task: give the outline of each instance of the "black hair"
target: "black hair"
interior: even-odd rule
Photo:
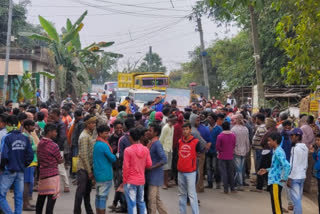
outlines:
[[[33,114],[36,114],[37,112],[36,108],[31,108],[33,107],[29,108],[28,108],[27,112],[29,112]]]
[[[314,116],[312,115],[308,115],[307,123],[309,124],[309,125],[314,123]]]
[[[233,112],[233,108],[229,108],[228,110],[229,112]]]
[[[286,120],[282,122],[282,123],[283,128],[285,126],[292,126],[292,122],[290,120]]]
[[[69,112],[70,109],[68,105],[64,105],[61,109],[65,110],[65,111]]]
[[[248,115],[245,110],[240,112],[244,119],[247,119]]]
[[[104,111],[108,111],[106,110],[112,111],[112,108],[108,106],[108,107],[105,108]]]
[[[269,136],[269,138],[273,140],[274,141],[276,141],[279,146],[282,140],[282,138],[279,132],[275,131],[273,132],[271,132]]]
[[[280,120],[282,120],[283,121],[288,119],[288,114],[287,113],[284,113],[280,114]]]
[[[91,102],[87,101],[83,104],[86,105],[91,105]]]
[[[256,118],[260,120],[261,121],[265,121],[265,115],[261,113],[257,113],[259,114],[256,114]]]
[[[101,125],[97,127],[97,133],[100,134],[104,132],[109,132],[110,130],[109,126],[104,124],[105,125]]]
[[[7,122],[8,115],[5,113],[1,113],[0,116],[0,121],[4,123],[8,123]]]
[[[7,124],[14,125],[12,126],[17,126],[19,122],[18,117],[14,115],[10,115],[7,119]]]
[[[116,107],[116,103],[114,102],[110,102],[109,106],[110,106],[111,109],[115,109]]]
[[[50,131],[57,130],[57,126],[53,123],[49,123],[45,125],[44,130],[44,135],[47,135]]]
[[[142,119],[142,113],[140,112],[135,112],[134,116],[136,121],[138,121]]]
[[[151,122],[153,123],[149,124],[149,128],[153,128],[154,132],[158,133],[157,134],[157,136],[160,136],[161,134],[162,128],[160,124],[155,122]]]
[[[302,135],[295,135],[298,136],[298,140],[301,141],[302,139]]]
[[[320,134],[319,132],[316,136],[316,138],[320,138]]]
[[[125,111],[126,111],[126,106],[120,105],[118,107],[118,112]]]
[[[307,116],[307,114],[301,114],[299,115],[299,119],[300,119],[305,116]]]
[[[77,109],[74,113],[74,117],[75,116],[79,117],[82,116],[82,110],[81,109]]]
[[[12,100],[8,100],[5,102],[5,106],[7,106],[12,103],[14,102]]]
[[[186,124],[185,122],[182,126],[182,128],[187,128],[188,126],[191,130],[191,125],[188,121]]]
[[[58,116],[60,116],[60,110],[58,108],[55,108],[51,109],[50,113],[52,113]]]
[[[45,116],[43,112],[38,112],[36,115],[37,120],[39,121],[43,121]]]
[[[40,108],[47,108],[46,102],[45,104],[44,102],[40,104]]]
[[[208,112],[206,111],[202,111],[200,114],[204,115],[206,119],[208,116]]]
[[[131,130],[130,129],[135,127],[135,120],[131,118],[127,118],[124,123],[125,125],[127,130]]]
[[[136,128],[140,131],[140,135],[142,135],[139,137],[143,137],[148,130],[147,128],[143,127],[139,128],[140,129]]]
[[[228,108],[224,107],[223,106],[222,111],[228,112]]]
[[[35,124],[36,123],[32,120],[25,120],[23,124],[23,127],[26,128],[28,126],[34,126]]]
[[[149,106],[153,104],[155,102],[153,101],[148,101],[147,104]]]
[[[227,116],[223,113],[219,113],[218,115],[217,113],[217,119],[222,119],[222,120]]]
[[[92,114],[85,116],[83,120],[84,120],[84,122],[88,121],[90,118],[94,117],[94,115],[90,115]]]
[[[209,114],[209,116],[213,118],[214,121],[217,121],[218,117],[217,118],[217,114],[216,114],[212,112],[212,113]]]
[[[16,116],[20,113],[20,109],[18,108],[13,108],[13,111],[12,111],[15,116],[16,114]]]
[[[263,111],[265,111],[266,117],[271,117],[272,111],[270,108],[267,108]]]
[[[230,130],[230,123],[226,121],[224,121],[221,126],[224,131],[226,131]]]
[[[141,131],[140,133],[139,129],[135,128],[131,128],[129,131],[130,135],[134,141],[138,141],[141,137]]]
[[[189,120],[191,115],[190,112],[185,112],[184,115],[183,115],[185,120]]]
[[[134,115],[132,114],[127,114],[127,118],[130,119],[135,119]]]
[[[163,109],[162,111],[163,115],[167,116],[170,112],[170,108],[166,108],[168,107],[164,108]]]
[[[22,112],[18,114],[17,119],[20,121],[26,120],[28,117],[26,113]]]
[[[115,120],[113,124],[113,127],[115,127],[120,124],[122,126],[123,126],[123,122],[120,120]]]
[[[173,104],[177,105],[177,100],[173,99],[171,102],[171,106]]]

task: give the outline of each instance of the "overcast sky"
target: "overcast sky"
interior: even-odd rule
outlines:
[[[86,10],[88,10],[88,15],[84,21],[84,27],[80,34],[83,45],[88,45],[93,42],[106,41],[114,41],[115,45],[106,50],[123,54],[124,58],[119,61],[119,68],[122,68],[128,61],[134,63],[143,57],[148,50],[149,46],[153,46],[153,51],[159,54],[163,60],[163,64],[170,70],[178,68],[180,63],[188,61],[189,57],[188,52],[193,50],[200,42],[199,37],[199,33],[195,31],[197,24],[185,18],[192,10],[192,6],[197,2],[194,0],[172,0],[172,5],[170,0],[53,0],[31,0],[31,4],[28,8],[28,21],[34,24],[39,24],[37,15],[41,15],[54,23],[59,30],[64,26],[67,18],[69,18],[74,21]],[[205,44],[207,46],[216,39],[234,36],[238,30],[236,27],[219,27],[213,21],[203,18],[203,25]]]

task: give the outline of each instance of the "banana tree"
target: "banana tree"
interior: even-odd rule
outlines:
[[[39,18],[40,23],[46,34],[43,35],[31,33],[20,33],[20,35],[28,36],[33,39],[45,41],[49,46],[50,50],[54,53],[56,65],[56,90],[61,99],[70,93],[74,97],[79,97],[83,91],[87,91],[90,83],[87,70],[83,62],[83,53],[103,52],[102,48],[111,46],[114,42],[103,42],[95,43],[83,49],[82,50],[79,33],[84,26],[83,21],[88,12],[86,10],[76,21],[74,24],[68,18],[66,22],[66,27],[62,29],[62,33],[60,36],[53,24],[41,16]]]

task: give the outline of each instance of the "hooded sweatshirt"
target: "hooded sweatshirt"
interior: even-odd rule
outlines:
[[[306,177],[306,173],[308,166],[308,150],[307,146],[303,143],[297,143],[296,145],[292,147],[291,152],[290,164],[291,168],[289,176],[290,179],[305,179]]]
[[[198,127],[195,127],[196,120],[199,116],[193,113],[190,116],[189,120],[192,128],[191,134],[197,139],[198,139],[199,142],[201,147],[201,152],[204,152],[205,148],[207,142],[203,139],[200,133],[197,128]]]
[[[152,162],[150,154],[148,148],[139,143],[138,144],[134,144],[129,147],[124,151],[123,170],[123,183],[125,184],[140,185],[144,185],[145,183],[145,170],[146,168],[150,168],[152,166]]]

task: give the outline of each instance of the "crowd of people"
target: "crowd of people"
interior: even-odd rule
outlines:
[[[97,214],[104,214],[108,208],[111,212],[150,214],[158,213],[163,214],[169,213],[160,196],[160,188],[165,190],[177,185],[179,194],[179,213],[187,214],[187,205],[190,205],[193,214],[199,213],[198,193],[204,192],[206,188],[219,190],[225,194],[233,194],[244,190],[251,185],[251,191],[260,193],[265,190],[270,192],[273,213],[278,214],[291,210],[296,214],[302,213],[302,199],[303,189],[310,189],[314,169],[320,191],[320,118],[316,122],[312,115],[301,114],[299,120],[293,120],[286,112],[280,113],[278,108],[270,109],[263,109],[253,114],[249,103],[238,108],[234,98],[228,97],[226,106],[214,98],[193,103],[183,109],[179,109],[175,100],[168,103],[160,96],[144,105],[141,110],[129,97],[117,106],[115,100],[111,97],[100,100],[90,97],[83,103],[74,104],[70,95],[59,104],[56,100],[53,91],[48,101],[34,105],[22,102],[17,108],[13,108],[13,102],[9,100],[0,109],[1,170],[0,179],[0,208],[4,214],[20,213],[24,210],[42,214],[46,199],[46,214],[54,213],[55,203],[62,191],[69,193],[71,184],[77,185],[74,203],[73,213],[80,214],[82,201],[88,214],[94,213],[90,198],[91,190],[95,189],[95,208]],[[11,210],[6,197],[10,188],[14,191],[15,212]],[[282,208],[281,196],[283,188],[288,198],[288,208]],[[114,198],[108,207],[107,200],[113,184],[115,191]],[[36,206],[30,203],[34,191],[38,192]]]

